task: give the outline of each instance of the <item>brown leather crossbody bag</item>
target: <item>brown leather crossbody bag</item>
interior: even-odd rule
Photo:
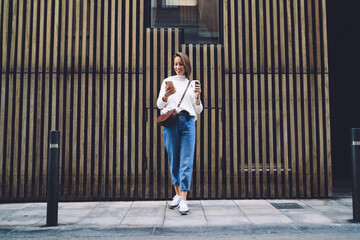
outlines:
[[[164,114],[161,115],[157,117],[157,121],[158,125],[166,127],[168,127],[174,123],[176,119],[177,114],[176,109],[176,108],[170,110]],[[185,95],[190,84],[190,80],[178,104],[177,107],[179,107]]]

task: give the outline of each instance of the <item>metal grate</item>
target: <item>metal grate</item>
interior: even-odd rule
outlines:
[[[271,203],[275,208],[280,209],[303,209],[303,207],[296,203]]]

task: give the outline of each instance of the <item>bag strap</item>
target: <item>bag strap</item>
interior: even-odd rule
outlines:
[[[179,107],[185,95],[190,84],[190,79],[189,82],[180,100],[178,105],[176,106]]]

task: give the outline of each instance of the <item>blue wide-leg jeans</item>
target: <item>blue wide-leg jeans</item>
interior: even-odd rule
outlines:
[[[165,127],[163,131],[165,148],[167,152],[169,161],[170,169],[172,180],[172,184],[176,186],[180,186],[180,191],[190,191],[190,187],[193,167],[194,158],[195,142],[195,116],[186,117],[188,116],[181,114],[177,116],[176,122],[169,127]]]

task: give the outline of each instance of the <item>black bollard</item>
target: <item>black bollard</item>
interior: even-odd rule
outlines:
[[[352,168],[353,188],[352,192],[353,200],[352,198],[353,204],[353,221],[356,222],[360,222],[360,128],[352,128],[351,131],[351,135],[352,143],[351,141],[352,161]]]
[[[60,131],[50,131],[49,142],[49,153],[48,157],[47,176],[47,226],[58,226],[58,190],[59,168],[59,141]]]

